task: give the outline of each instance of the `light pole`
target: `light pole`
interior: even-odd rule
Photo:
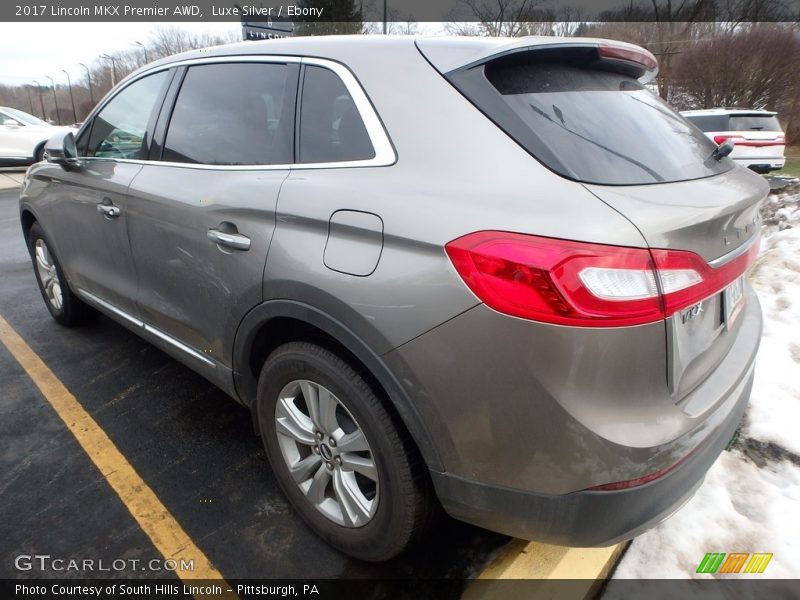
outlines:
[[[70,94],[71,103],[73,114],[73,124],[78,122],[76,109],[75,106],[74,96],[70,78],[68,73],[66,70],[62,69],[66,76],[68,81],[68,86]]]
[[[87,77],[88,86],[90,97],[91,103],[93,107],[95,103],[93,93],[91,77],[91,73],[88,67],[83,63],[78,64],[85,69]]]
[[[388,32],[388,19],[387,0],[383,0],[383,33],[385,36]]]
[[[49,79],[51,82],[54,100],[56,116],[55,120],[56,124],[60,124],[59,109],[58,107],[56,91],[54,79],[50,76],[45,76],[45,78]]]
[[[134,40],[133,45],[141,47],[144,53],[144,56],[145,64],[149,63],[147,49],[145,45],[139,41],[135,41]]]
[[[31,114],[35,114],[35,110],[34,108],[29,84],[27,84],[23,87],[25,87],[29,101],[30,108],[31,112]]]
[[[116,60],[114,57],[107,54],[103,54],[99,56],[110,61],[112,65],[112,87],[115,86],[117,74],[116,73]]]
[[[36,80],[33,80],[36,85],[41,107],[42,119],[46,121],[47,117],[43,100],[42,92],[41,88],[42,88],[41,84]]]

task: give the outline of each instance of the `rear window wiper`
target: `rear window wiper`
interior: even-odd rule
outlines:
[[[728,139],[720,145],[711,153],[710,158],[716,161],[719,161],[723,158],[727,156],[733,151],[735,144],[731,139]]]

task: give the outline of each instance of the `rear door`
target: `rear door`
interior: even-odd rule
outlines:
[[[263,271],[275,224],[275,208],[279,191],[292,163],[295,102],[299,64],[267,58],[212,61],[205,59],[183,68],[170,91],[157,127],[154,152],[135,178],[129,190],[129,235],[139,278],[136,300],[147,329],[203,368],[230,367],[233,339],[238,325],[247,311],[261,301]]]

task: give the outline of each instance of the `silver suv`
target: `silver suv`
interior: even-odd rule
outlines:
[[[354,557],[387,560],[420,536],[438,510],[494,531],[560,544],[595,546],[629,538],[663,519],[689,498],[735,432],[747,402],[761,329],[760,305],[743,275],[758,251],[758,208],[769,187],[760,177],[736,165],[696,128],[642,86],[658,68],[652,54],[633,45],[592,39],[423,39],[363,37],[278,39],[191,52],[150,64],[125,79],[100,103],[75,137],[68,133],[48,142],[48,160],[29,169],[20,202],[23,228],[45,303],[56,321],[71,326],[100,311],[190,367],[251,409],[276,477],[302,517],[325,540]]]

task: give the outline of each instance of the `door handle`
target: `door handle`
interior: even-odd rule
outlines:
[[[111,204],[102,203],[97,205],[98,212],[102,213],[104,217],[111,218],[115,218],[119,216],[121,212],[119,208]]]
[[[208,230],[207,237],[219,245],[238,250],[248,251],[252,242],[248,237],[238,233],[227,233],[213,228]]]

